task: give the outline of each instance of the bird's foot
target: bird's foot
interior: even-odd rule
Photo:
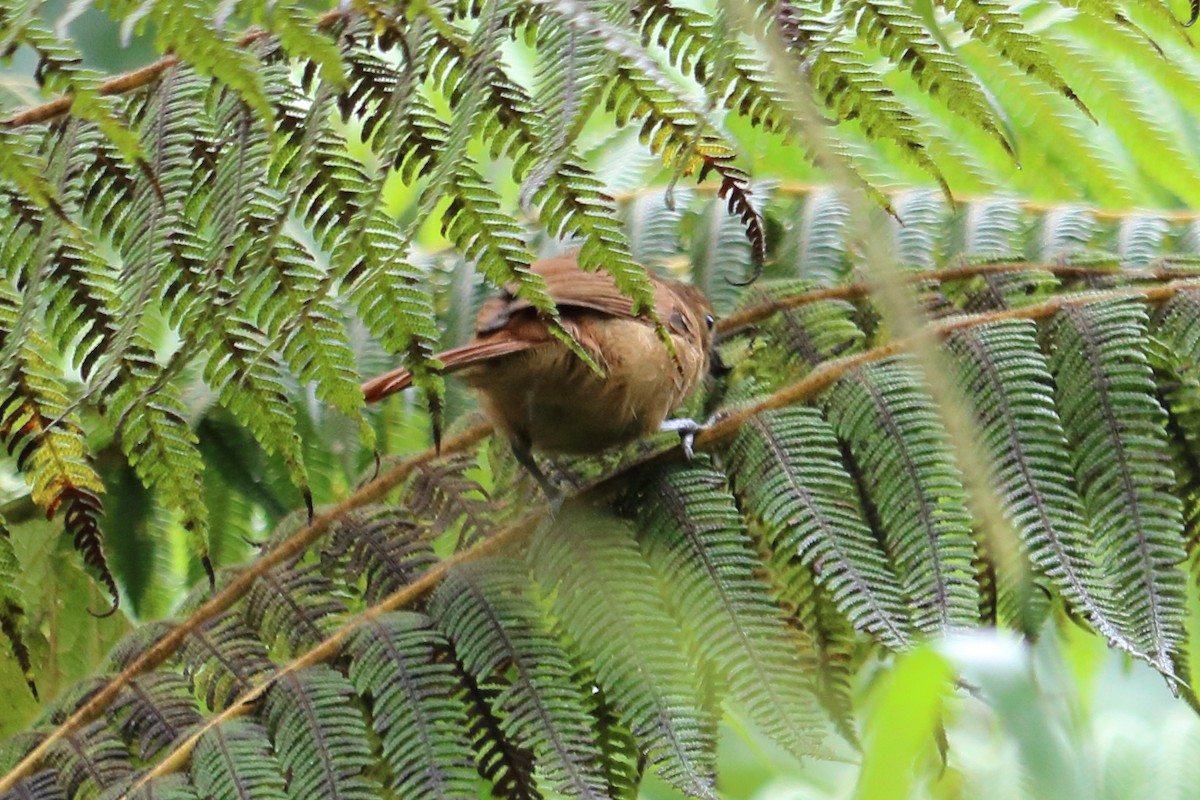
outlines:
[[[704,425],[697,421],[689,418],[666,419],[660,426],[660,432],[674,432],[678,433],[685,456],[690,461],[694,456],[694,442],[696,434],[703,429]]]

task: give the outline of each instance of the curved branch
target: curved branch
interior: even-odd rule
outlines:
[[[1163,268],[1119,270],[1093,267],[1021,262],[1002,262],[945,268],[905,274],[899,277],[902,285],[913,285],[931,281],[940,283],[968,279],[983,275],[1040,271],[1069,277],[1115,277],[1136,281],[1168,281],[1200,277],[1200,269],[1178,270]],[[868,296],[879,287],[870,281],[825,289],[818,289],[800,294],[783,297],[744,309],[720,320],[717,326],[719,340],[734,335],[749,326],[781,311],[828,300],[854,300]]]

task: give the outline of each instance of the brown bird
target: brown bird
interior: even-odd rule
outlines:
[[[480,406],[495,428],[507,437],[519,462],[533,474],[549,497],[558,494],[531,458],[531,448],[548,453],[589,454],[662,430],[679,431],[687,448],[699,425],[691,420],[665,420],[700,383],[708,368],[714,318],[708,299],[690,284],[652,277],[655,306],[674,343],[675,355],[670,355],[647,314],[632,314],[632,300],[621,293],[608,273],[581,270],[573,254],[533,263],[532,270],[543,277],[558,308],[562,325],[606,374],[601,377],[548,330],[547,319],[511,288],[484,303],[477,317],[475,339],[438,355],[446,373],[458,373],[478,394]],[[412,374],[401,367],[362,384],[367,402],[376,401],[410,386]]]

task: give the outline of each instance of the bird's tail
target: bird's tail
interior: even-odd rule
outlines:
[[[444,364],[440,372],[447,374],[480,362],[537,347],[537,343],[507,338],[499,338],[492,340],[471,342],[460,347],[445,351],[435,357]],[[413,374],[405,368],[398,368],[363,383],[361,388],[367,403],[376,402],[407,388],[412,384]]]

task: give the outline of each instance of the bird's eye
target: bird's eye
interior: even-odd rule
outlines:
[[[713,315],[707,314],[704,319],[707,326],[710,331],[714,328],[715,324],[715,319]]]

